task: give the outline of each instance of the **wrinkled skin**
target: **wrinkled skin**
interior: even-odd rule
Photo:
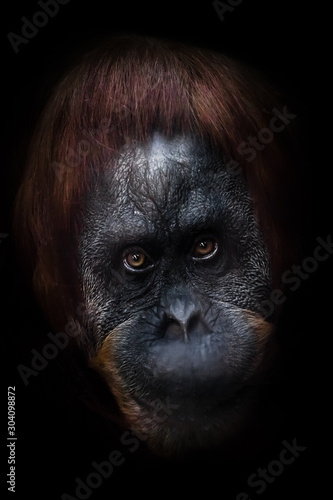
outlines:
[[[87,328],[92,341],[89,354],[91,366],[100,373],[110,388],[129,427],[146,436],[148,444],[157,453],[168,455],[192,448],[204,448],[222,440],[246,417],[246,409],[274,327],[260,315],[260,305],[270,294],[269,257],[255,217],[251,199],[243,176],[229,173],[222,159],[191,137],[166,138],[156,133],[148,143],[128,145],[123,148],[116,165],[98,178],[86,201],[85,226],[81,235],[79,260],[83,293],[88,313]]]

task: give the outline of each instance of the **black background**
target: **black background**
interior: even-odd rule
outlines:
[[[36,1],[7,2],[2,29],[2,163],[0,167],[0,233],[10,235],[10,213],[19,175],[19,167],[44,95],[57,73],[65,65],[69,51],[80,49],[91,36],[124,31],[176,38],[218,50],[241,59],[262,70],[286,92],[296,114],[303,155],[303,171],[299,183],[307,179],[310,186],[308,197],[311,213],[307,222],[308,234],[305,242],[304,255],[312,255],[318,235],[325,240],[332,232],[331,121],[329,81],[330,53],[330,12],[328,5],[291,1],[245,0],[231,12],[226,12],[222,22],[210,1],[179,1],[158,2],[134,1],[112,2],[71,0],[67,5],[59,6],[59,12],[25,44],[21,44],[16,55],[7,37],[8,32],[21,33],[23,15],[30,19],[41,9]],[[162,463],[141,465],[129,459],[95,490],[90,498],[113,498],[133,492],[146,494],[147,498],[199,494],[209,498],[236,499],[238,493],[246,491],[251,499],[268,498],[325,498],[331,491],[331,480],[328,469],[332,446],[329,424],[330,371],[332,288],[332,259],[321,264],[291,299],[291,305],[284,318],[285,331],[296,339],[292,344],[288,368],[291,378],[287,380],[289,409],[285,422],[263,452],[235,470],[216,460],[193,466],[172,466]],[[61,387],[66,381],[56,363],[43,371],[26,388],[17,373],[16,365],[29,363],[29,350],[36,345],[38,334],[49,331],[43,320],[31,312],[31,297],[21,282],[19,268],[12,262],[9,236],[1,238],[1,292],[7,300],[1,299],[0,330],[6,341],[6,350],[3,357],[7,366],[5,386],[16,385],[16,413],[17,441],[16,494],[7,493],[9,498],[59,498],[64,491],[75,496],[75,477],[85,479],[92,470],[91,461],[103,461],[115,446],[104,443],[99,446],[88,436],[89,417],[82,418],[81,423],[69,412],[61,397]],[[284,439],[308,447],[294,463],[285,467],[284,472],[260,495],[247,485],[248,476],[278,458]],[[1,446],[6,449],[4,438]]]

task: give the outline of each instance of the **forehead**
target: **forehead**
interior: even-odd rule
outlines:
[[[87,202],[87,220],[116,237],[119,233],[134,234],[144,232],[183,230],[194,224],[204,227],[207,221],[217,217],[216,212],[231,212],[236,213],[241,212],[239,204],[244,201],[246,190],[240,178],[230,175],[225,167],[223,160],[201,142],[190,137],[179,137],[167,138],[155,133],[146,144],[127,144],[120,153],[117,162],[98,179],[96,188],[90,193]]]
[[[115,203],[132,202],[147,205],[158,202],[161,206],[167,202],[169,210],[173,202],[178,203],[191,192],[205,190],[214,185],[214,178],[218,176],[221,171],[221,160],[216,157],[200,142],[190,137],[177,136],[172,138],[166,138],[156,132],[146,144],[126,144],[119,156],[116,167],[106,174],[104,181],[106,185],[106,189],[109,197],[113,198]]]
[[[168,138],[156,132],[146,144],[139,144],[125,147],[125,158],[127,152],[130,155],[134,153],[143,167],[140,171],[145,173],[149,176],[157,177],[165,175],[177,166],[189,167],[191,162],[195,161],[199,152],[203,149],[201,145],[191,137],[186,137],[176,136],[172,138]],[[140,170],[136,169],[137,173]]]

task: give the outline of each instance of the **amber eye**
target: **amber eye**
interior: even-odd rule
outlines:
[[[212,257],[216,252],[218,247],[217,243],[215,239],[210,237],[205,237],[197,240],[194,247],[193,256],[196,259],[207,259]]]
[[[130,271],[142,271],[152,266],[152,263],[148,256],[141,250],[130,251],[125,253],[123,257],[123,262],[126,269]]]

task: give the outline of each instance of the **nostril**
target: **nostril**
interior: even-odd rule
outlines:
[[[165,316],[164,327],[164,337],[170,339],[182,339],[186,342],[190,340],[191,335],[199,335],[207,331],[206,330],[201,314],[198,310],[193,308],[189,314],[185,315],[176,315],[168,311],[164,312]]]
[[[169,318],[166,325],[164,334],[164,338],[168,339],[169,340],[182,340],[186,342],[188,341],[187,329],[185,325],[176,320]]]
[[[183,293],[172,294],[168,294],[161,303],[161,325],[164,332],[164,336],[171,339],[179,338],[185,341],[189,340],[191,334],[200,334],[205,330],[204,325],[202,306],[201,302],[198,301],[196,297],[191,296],[185,289]]]
[[[186,328],[188,332],[189,333],[193,331],[196,331],[201,322],[201,320],[200,322],[201,316],[199,312],[195,312],[188,320],[187,323]]]

